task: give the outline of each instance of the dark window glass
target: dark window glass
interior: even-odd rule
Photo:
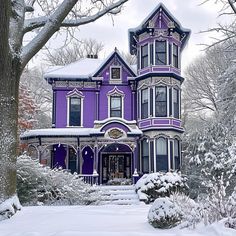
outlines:
[[[69,118],[69,125],[72,126],[81,126],[81,99],[76,97],[71,97],[70,100]]]
[[[175,139],[174,142],[174,158],[175,168],[177,171],[180,167],[180,151],[179,140]]]
[[[156,140],[156,171],[168,171],[168,154],[167,143],[167,139],[161,137]]]
[[[166,65],[166,42],[164,41],[156,41],[155,44],[155,64],[158,65]]]
[[[166,87],[162,86],[158,87],[156,87],[155,98],[155,116],[158,117],[166,117],[167,115],[167,92]]]
[[[149,144],[147,139],[146,139],[142,141],[142,172],[145,173],[149,173]]]
[[[121,73],[119,72],[121,72],[119,67],[113,67],[115,68],[111,68],[111,79],[121,79]]]
[[[150,64],[153,65],[153,44],[150,44]]]
[[[177,68],[178,68],[178,46],[174,44],[173,45],[173,66]]]
[[[173,92],[173,99],[174,113],[174,117],[179,119],[179,91],[176,89],[174,89]]]
[[[122,100],[121,96],[112,96],[110,99],[110,117],[122,117],[122,102],[121,98]]]
[[[143,119],[148,117],[148,89],[143,89],[141,92],[141,118]]]
[[[169,44],[169,65],[173,64],[172,63],[172,44]]]
[[[141,46],[141,69],[148,66],[148,44],[147,44],[143,46]]]

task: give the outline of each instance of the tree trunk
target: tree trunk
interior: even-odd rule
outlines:
[[[0,30],[0,89],[0,204],[6,200],[10,198],[16,194],[16,163],[18,140],[17,133],[18,111],[18,89],[21,69],[20,65],[20,61],[16,55],[12,57],[9,45],[9,21],[11,5],[11,1],[5,0],[1,1],[0,16],[0,23],[1,21]]]

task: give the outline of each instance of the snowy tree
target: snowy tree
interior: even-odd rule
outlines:
[[[1,164],[0,171],[0,205],[6,200],[16,194],[16,162],[18,142],[17,132],[18,114],[18,103],[19,85],[20,77],[24,68],[34,55],[38,53],[41,48],[47,43],[52,36],[62,28],[75,27],[90,23],[107,14],[116,14],[120,12],[122,5],[129,0],[91,0],[87,1],[81,0],[40,0],[36,1],[32,0],[1,0],[0,17],[0,72],[1,76],[0,85],[0,107],[1,111],[0,116],[0,160]],[[26,34],[31,32],[32,39],[25,45],[23,45],[23,39]]]
[[[85,58],[90,55],[98,55],[103,49],[104,45],[100,42],[98,42],[94,39],[85,39],[83,40],[77,41],[69,44],[63,47],[62,49],[53,51],[53,53],[50,52],[50,50],[47,52],[46,57],[46,61],[47,61],[49,65],[66,65],[76,61],[82,58]]]
[[[19,91],[19,107],[18,114],[18,126],[19,134],[21,134],[25,131],[33,128],[34,124],[35,122],[36,124],[35,114],[37,110],[37,105],[34,99],[33,95],[31,91],[25,84],[21,83],[20,82]]]
[[[202,194],[210,194],[215,191],[213,186],[217,187],[220,191],[221,185],[225,186],[225,191],[228,196],[232,191],[235,186],[236,162],[236,149],[235,142],[227,128],[221,123],[216,122],[212,122],[202,127],[202,129],[195,132],[186,136],[185,139],[187,143],[185,143],[186,148],[184,152],[184,172],[188,175],[189,181],[188,183],[191,196],[196,197]]]

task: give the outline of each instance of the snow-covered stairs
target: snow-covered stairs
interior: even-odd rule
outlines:
[[[101,204],[105,204],[124,205],[132,205],[139,204],[139,200],[138,196],[135,191],[135,187],[132,185],[121,185],[117,186],[111,185],[107,185],[105,186],[99,186],[99,187],[101,191]]]

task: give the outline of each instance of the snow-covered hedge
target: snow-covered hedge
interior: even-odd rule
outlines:
[[[99,193],[93,188],[82,181],[77,174],[72,174],[64,170],[54,169],[53,170],[47,167],[44,167],[36,161],[32,160],[29,156],[23,155],[17,158],[17,191],[20,201],[24,205],[36,205],[40,204],[53,205],[71,205],[80,204],[85,205],[95,203],[99,198]]]
[[[144,175],[137,181],[136,186],[136,190],[138,194],[141,201],[145,201],[147,203],[152,202],[159,197],[163,197],[170,196],[172,193],[177,192],[183,192],[187,191],[188,187],[186,183],[187,181],[187,177],[179,174],[175,172],[172,173],[170,172],[165,173],[161,172],[156,172],[158,173],[146,174]]]
[[[155,200],[155,201],[151,207],[148,214],[148,221],[153,227],[158,228],[166,229],[174,227],[178,224],[180,223],[181,219],[182,218],[180,209],[167,197],[163,198],[159,198]]]

